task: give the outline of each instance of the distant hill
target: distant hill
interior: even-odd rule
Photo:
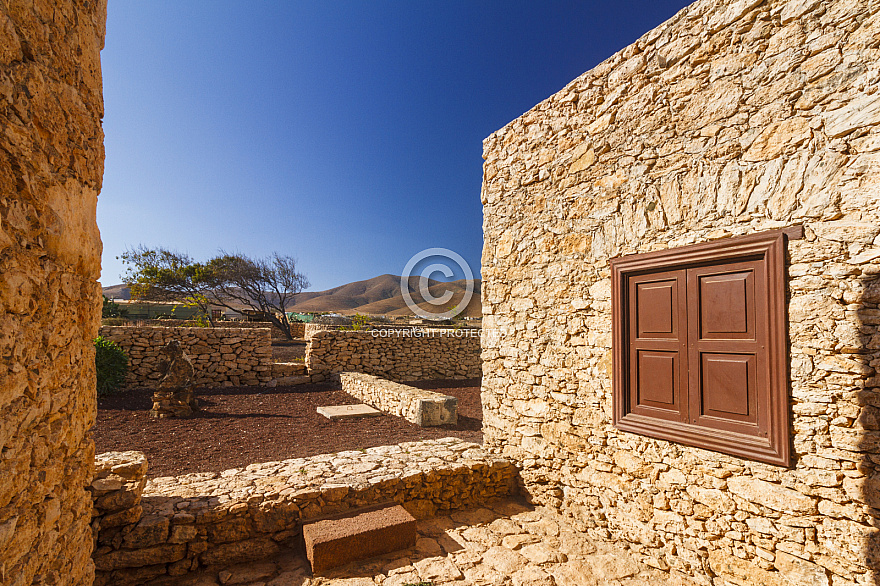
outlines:
[[[413,315],[407,306],[400,289],[400,277],[387,274],[370,279],[351,283],[319,292],[304,292],[295,297],[291,310],[301,312],[336,312],[346,314],[359,313],[363,314],[400,316]],[[418,291],[419,277],[409,277],[409,294],[417,304],[428,313],[435,313],[447,311],[460,303],[465,293],[466,280],[448,282],[429,280],[428,289],[433,296],[440,297],[448,290],[453,292],[452,300],[442,306],[435,306],[423,301]],[[480,317],[482,313],[480,290],[481,280],[475,280],[473,295],[470,302],[461,315],[468,317]],[[103,287],[103,293],[109,298],[130,299],[130,290],[125,284]]]
[[[106,287],[102,287],[103,295],[111,299],[121,299],[130,300],[131,297],[130,292],[130,288],[124,284],[120,284]]]

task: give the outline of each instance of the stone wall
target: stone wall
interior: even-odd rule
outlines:
[[[302,521],[363,506],[392,501],[399,502],[419,519],[441,512],[471,506],[511,494],[516,471],[512,463],[483,451],[478,445],[451,438],[446,438],[282,461],[254,464],[245,468],[148,480],[141,496],[139,475],[144,455],[133,452],[104,454],[99,459],[99,469],[112,472],[99,480],[95,513],[99,529],[94,557],[98,572],[95,585],[141,584],[160,576],[180,576],[203,567],[238,563],[268,557],[279,551],[280,545],[293,545],[300,533]],[[100,501],[102,493],[118,495],[117,502],[132,502],[128,523],[107,522],[108,503]]]
[[[101,122],[103,111],[100,53],[104,40],[105,2],[34,0],[33,2],[0,2],[0,234],[0,476],[0,584],[90,584],[92,579],[90,518],[91,500],[85,489],[92,473],[94,447],[89,431],[95,420],[94,338],[97,330],[101,300],[99,283],[101,243],[95,217],[97,198],[101,187],[104,157]]]
[[[249,329],[268,329],[272,340],[287,340],[282,332],[270,322],[223,321],[216,322],[216,328]],[[196,326],[196,324],[187,320],[147,319],[142,320],[138,319],[133,319],[129,325],[139,327],[148,326],[171,327],[189,327]],[[305,338],[305,325],[307,324],[296,322],[290,324],[290,330],[293,338]]]
[[[339,374],[341,389],[350,395],[379,410],[405,419],[421,426],[436,426],[457,423],[457,406],[458,400],[454,397],[397,383],[366,374],[348,372]]]
[[[880,331],[880,91],[880,3],[856,0],[741,0],[734,2],[699,0],[484,141],[483,362],[484,433],[488,447],[517,460],[531,498],[566,511],[577,527],[595,537],[625,542],[649,564],[717,584],[874,584],[880,574],[880,492]],[[612,426],[610,258],[789,226],[804,224],[806,238],[788,243],[788,321],[794,466],[782,468],[623,432]]]
[[[394,381],[477,378],[481,376],[480,342],[478,330],[410,331],[375,330],[371,331],[328,331],[314,332],[308,340],[306,359],[313,382],[328,380],[332,374],[343,372],[358,372],[377,376]]]
[[[168,341],[179,340],[185,352],[191,359],[196,373],[196,384],[201,387],[213,387],[266,384],[273,379],[271,342],[268,331],[264,328],[245,329],[241,328],[207,328],[103,326],[100,330],[100,335],[119,344],[129,357],[130,372],[127,381],[128,386],[155,387],[161,376],[157,369],[160,358],[160,350]]]
[[[129,451],[125,452],[108,452],[95,456],[95,473],[89,488],[93,499],[92,530],[95,550],[113,544],[121,545],[124,536],[116,528],[131,525],[140,521],[143,515],[143,508],[140,503],[145,485],[148,466],[146,458],[142,452]]]

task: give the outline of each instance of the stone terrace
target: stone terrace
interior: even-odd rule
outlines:
[[[483,507],[463,510],[419,521],[416,547],[335,569],[318,576],[312,576],[304,556],[289,550],[265,561],[207,569],[176,582],[164,581],[159,583],[180,586],[215,586],[219,584],[234,584],[252,586],[399,586],[429,583],[435,586],[495,585],[530,586],[693,586],[687,579],[641,565],[625,551],[615,546],[593,541],[571,530],[567,522],[548,509],[538,509],[510,500],[494,500]]]
[[[400,502],[418,519],[508,496],[514,488],[516,470],[508,460],[486,453],[480,446],[451,437],[276,462],[249,465],[248,468],[154,479],[143,484],[146,465],[140,452],[99,454],[98,476],[91,487],[95,501],[95,521],[93,525],[97,541],[94,557],[97,573],[96,584],[140,584],[161,576],[178,577],[195,570],[267,558],[296,542],[301,521],[382,502]]]

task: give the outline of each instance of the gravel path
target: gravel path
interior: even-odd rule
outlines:
[[[302,385],[287,387],[237,387],[198,390],[196,394],[202,410],[192,419],[154,419],[149,416],[151,390],[131,389],[118,396],[99,399],[97,420],[94,431],[97,452],[135,450],[145,452],[149,463],[148,478],[197,472],[217,472],[254,463],[279,460],[414,441],[451,436],[482,444],[482,418],[479,379],[464,381],[426,381],[410,384],[457,397],[459,401],[459,421],[457,425],[423,428],[398,417],[390,416],[332,422],[315,412],[318,406],[352,404],[359,402],[349,395],[326,385]]]

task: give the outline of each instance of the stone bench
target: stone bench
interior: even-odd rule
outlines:
[[[268,558],[300,538],[302,522],[379,503],[398,502],[416,518],[431,517],[439,512],[474,506],[494,498],[510,495],[515,485],[516,468],[509,461],[483,450],[479,445],[452,438],[445,438],[274,462],[261,463],[217,473],[201,473],[153,479],[143,484],[146,467],[139,452],[101,454],[97,459],[102,462],[92,488],[96,503],[93,526],[97,543],[93,557],[97,572],[95,584],[140,584],[161,576],[179,576],[200,569]],[[128,457],[134,462],[129,467],[124,460]]]
[[[342,390],[367,404],[387,413],[401,417],[421,426],[436,426],[457,423],[457,398],[387,380],[367,374],[348,372],[338,374]]]

